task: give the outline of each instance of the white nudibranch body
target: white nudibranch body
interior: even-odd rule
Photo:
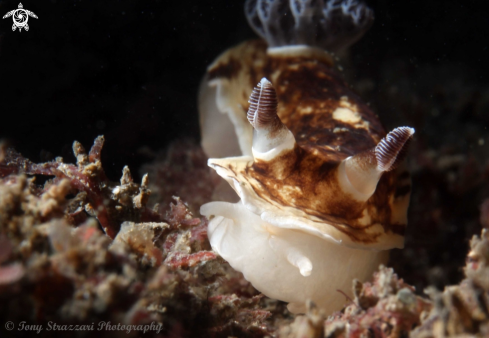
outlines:
[[[380,263],[385,263],[388,257],[388,251],[372,251],[353,249],[300,230],[278,227],[265,221],[259,216],[250,211],[240,202],[234,204],[223,202],[211,202],[201,207],[201,213],[208,216],[219,215],[211,219],[208,230],[208,235],[213,249],[227,261],[235,269],[242,272],[245,278],[257,289],[269,297],[281,300],[289,303],[288,308],[293,313],[305,313],[305,300],[311,299],[328,313],[341,309],[345,302],[345,296],[337,290],[349,293],[353,279],[367,280]]]
[[[235,203],[222,201],[207,203],[201,207],[201,214],[209,218],[208,236],[213,249],[266,296],[288,302],[290,311],[297,313],[304,312],[306,300],[312,300],[328,314],[341,308],[347,300],[344,294],[351,295],[352,279],[368,280],[381,263],[387,263],[389,248],[403,248],[410,192],[410,178],[402,163],[415,129],[401,126],[386,134],[376,115],[360,99],[334,70],[331,56],[321,48],[346,46],[358,38],[371,21],[371,11],[356,1],[345,2],[345,10],[328,12],[316,3],[300,0],[301,6],[291,9],[291,15],[302,24],[286,28],[275,36],[274,11],[286,8],[284,0],[277,0],[265,11],[261,0],[248,0],[246,6],[247,17],[257,32],[268,39],[269,47],[264,41],[248,41],[225,52],[209,68],[200,88],[199,105],[203,148],[210,157],[208,164],[228,183],[240,200]],[[307,29],[327,29],[333,22],[347,22],[349,17],[356,26],[342,43],[324,32],[314,35],[325,40],[311,40]],[[215,195],[230,196],[229,192],[217,191]],[[305,24],[312,17],[320,23]],[[287,46],[288,39],[301,45]],[[310,47],[303,43],[318,43]],[[282,34],[294,31],[289,37]],[[309,15],[319,9],[318,15]]]

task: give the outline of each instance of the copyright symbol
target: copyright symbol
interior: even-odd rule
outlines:
[[[12,321],[8,321],[7,323],[6,321],[5,328],[9,331],[10,331],[14,329],[14,323]]]

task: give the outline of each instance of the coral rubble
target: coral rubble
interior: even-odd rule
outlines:
[[[376,336],[386,336],[399,337],[406,336],[412,327],[419,324],[423,314],[430,310],[431,305],[427,300],[415,295],[414,288],[408,285],[394,273],[392,269],[381,266],[379,271],[374,274],[372,282],[362,283],[358,281],[353,281],[353,289],[355,298],[351,304],[347,306],[341,314],[334,315],[326,320],[326,336],[331,337],[337,337],[343,335],[349,337],[359,337],[367,335],[371,332]]]
[[[489,336],[489,233],[484,228],[480,237],[475,235],[470,242],[470,251],[467,256],[466,264],[464,271],[466,278],[458,285],[446,287],[443,293],[439,292],[431,287],[427,291],[433,301],[434,306],[431,312],[419,327],[414,330],[411,335],[413,337],[442,337],[465,336],[476,336],[485,337]]]
[[[160,335],[176,337],[187,336],[224,336],[234,334],[253,336],[271,335],[274,330],[273,320],[284,317],[284,304],[260,296],[243,277],[211,251],[206,235],[207,223],[206,218],[195,218],[181,200],[176,198],[166,214],[160,214],[146,207],[148,178],[144,177],[141,185],[134,183],[126,167],[119,184],[107,181],[100,162],[100,154],[103,138],[99,137],[88,155],[76,141],[73,148],[79,165],[65,164],[61,159],[36,165],[9,148],[0,166],[0,317],[18,324],[21,320],[34,324],[45,324],[50,321],[60,324],[86,324],[108,322],[138,325],[152,323],[162,325]],[[43,186],[36,185],[34,174],[52,176]],[[102,331],[103,336],[127,336],[126,331]]]
[[[44,186],[43,191],[47,191],[51,189],[58,189],[62,186],[78,195],[71,201],[72,211],[67,216],[73,218],[77,218],[82,206],[89,215],[96,217],[109,237],[114,238],[117,233],[121,220],[150,221],[158,221],[162,218],[155,212],[145,206],[149,196],[147,185],[147,177],[143,177],[141,185],[135,184],[128,168],[124,168],[122,177],[119,185],[109,182],[102,167],[100,157],[104,140],[103,136],[98,136],[88,155],[80,143],[75,141],[73,145],[73,151],[77,161],[77,165],[64,163],[62,158],[58,157],[55,161],[38,164],[32,162],[16,152],[12,149],[8,149],[0,166],[0,178],[12,174],[40,175],[55,176]],[[63,194],[59,194],[58,200],[64,198],[68,190]],[[63,184],[59,183],[64,180]]]

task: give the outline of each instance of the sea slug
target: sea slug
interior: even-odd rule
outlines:
[[[207,203],[201,207],[201,213],[210,219],[208,234],[212,247],[261,292],[270,297],[288,302],[291,312],[304,312],[306,299],[310,299],[328,313],[341,308],[346,299],[342,293],[350,294],[352,279],[366,280],[379,265],[386,262],[389,248],[403,248],[410,192],[410,176],[401,164],[415,129],[407,127],[396,128],[387,135],[376,115],[350,88],[335,70],[331,53],[347,47],[358,39],[372,23],[374,13],[359,1],[320,0],[249,0],[244,7],[248,20],[257,33],[267,40],[247,41],[225,52],[210,65],[201,86],[199,101],[203,147],[209,157],[209,166],[227,181],[240,198],[235,204],[227,201]]]

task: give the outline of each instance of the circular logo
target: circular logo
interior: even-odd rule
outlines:
[[[28,16],[25,10],[23,9],[16,9],[13,15],[13,19],[16,26],[21,27],[25,26],[28,20]]]
[[[9,331],[13,330],[14,328],[14,323],[11,321],[7,321],[5,325],[5,328]]]

